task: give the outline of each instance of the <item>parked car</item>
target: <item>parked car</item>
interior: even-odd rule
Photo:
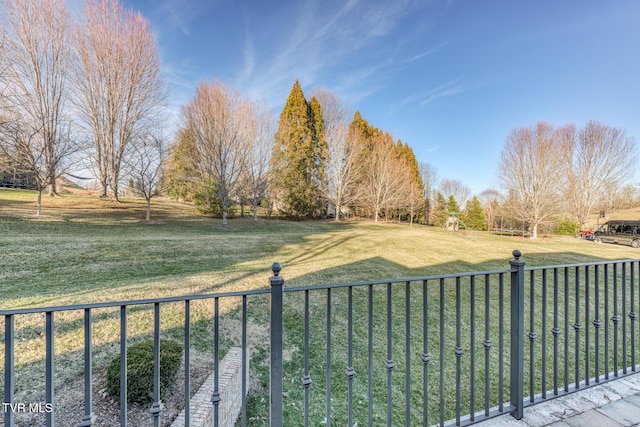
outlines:
[[[593,241],[598,242],[629,245],[635,248],[640,248],[640,221],[636,220],[611,220],[602,225],[599,229],[594,232]]]

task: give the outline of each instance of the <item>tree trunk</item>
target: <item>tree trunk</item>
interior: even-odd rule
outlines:
[[[538,224],[534,224],[533,226],[531,238],[533,240],[537,239],[537,236]]]
[[[222,223],[223,227],[226,227],[227,225],[227,204],[223,202],[222,211]]]
[[[147,204],[146,221],[148,222],[150,221],[151,205],[151,198],[147,198]]]
[[[40,187],[38,191],[37,204],[37,210],[36,214],[37,216],[41,215],[42,205],[42,195],[43,189],[41,188]]]
[[[56,187],[55,177],[51,177],[50,180],[48,188],[48,193],[51,198],[57,194]]]
[[[413,212],[414,210],[413,205],[410,210],[410,225],[412,228],[413,224],[413,219],[414,215]]]
[[[254,197],[252,205],[253,213],[253,218],[254,222],[257,222],[257,208],[258,210],[257,203],[257,199],[255,198]]]
[[[118,192],[119,194],[118,178],[114,179],[111,186],[112,186],[114,202],[115,201],[119,203],[120,203],[119,195]]]

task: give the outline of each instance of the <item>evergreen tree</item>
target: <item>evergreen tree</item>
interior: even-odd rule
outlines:
[[[324,172],[326,161],[326,144],[322,131],[323,122],[319,103],[315,101],[312,105],[306,101],[302,90],[298,81],[296,80],[281,113],[272,158],[274,194],[280,210],[290,216],[301,218],[317,217],[321,214],[323,205],[322,192],[324,184]]]
[[[463,221],[468,228],[478,230],[485,231],[488,227],[486,219],[483,208],[479,199],[475,195],[471,200],[467,201],[464,212],[462,216]]]
[[[433,210],[433,225],[439,227],[443,227],[447,220],[448,216],[447,201],[444,196],[441,192],[437,192],[435,203]]]
[[[458,214],[460,214],[460,207],[458,203],[453,195],[450,195],[446,203],[447,214],[453,213]]]
[[[199,174],[197,163],[197,151],[195,139],[192,131],[188,129],[180,129],[176,135],[176,139],[171,150],[173,153],[167,161],[167,171],[164,186],[169,196],[175,199],[185,201],[193,201],[195,193],[199,184],[198,178]]]
[[[323,118],[321,105],[317,98],[312,97],[309,104],[309,113],[311,117],[312,132],[313,138],[313,165],[312,184],[319,190],[321,195],[326,194],[326,166],[328,155],[328,150],[325,132],[325,123]],[[320,200],[321,204],[324,204],[323,200]]]

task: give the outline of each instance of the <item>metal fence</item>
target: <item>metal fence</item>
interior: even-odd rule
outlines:
[[[154,397],[149,416],[157,427],[162,411],[160,396],[160,346],[162,309],[170,304],[182,304],[185,372],[189,373],[192,326],[191,305],[198,301],[211,301],[214,385],[211,401],[214,406],[214,425],[218,426],[219,385],[218,364],[223,336],[219,321],[229,314],[220,310],[221,300],[239,301],[234,311],[241,320],[242,327],[238,338],[243,350],[242,375],[245,380],[250,374],[246,356],[250,352],[248,324],[250,318],[268,319],[269,343],[263,343],[268,353],[268,420],[254,421],[248,410],[246,383],[243,379],[241,425],[370,425],[443,425],[450,419],[458,425],[467,425],[506,413],[522,419],[524,407],[635,372],[638,353],[636,320],[640,302],[639,259],[526,268],[517,250],[507,269],[501,270],[307,287],[285,287],[279,263],[273,264],[269,288],[252,291],[32,309],[0,310],[4,320],[4,425],[13,426],[16,422],[16,346],[16,319],[22,316],[44,315],[44,406],[43,423],[52,427],[56,416],[56,363],[64,349],[56,349],[56,318],[65,312],[82,312],[83,346],[84,416],[76,421],[78,426],[91,426],[95,421],[93,403],[95,360],[93,339],[95,311],[106,308],[118,310],[120,369],[120,423],[127,426],[127,376],[128,318],[137,307],[153,307]],[[189,410],[190,380],[187,374],[183,384],[187,426],[190,422]],[[249,300],[268,297],[268,302],[249,311]]]

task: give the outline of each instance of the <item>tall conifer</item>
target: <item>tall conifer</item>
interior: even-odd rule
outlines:
[[[323,131],[323,123],[320,105],[315,99],[310,103],[306,101],[300,83],[296,80],[281,113],[275,140],[275,145],[272,160],[274,175],[274,193],[279,209],[288,215],[303,218],[319,217],[322,213],[323,201],[322,193],[324,186],[326,158],[326,143]]]

